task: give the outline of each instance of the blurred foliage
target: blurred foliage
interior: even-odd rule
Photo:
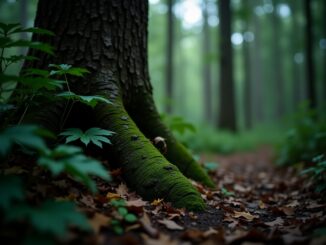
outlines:
[[[65,145],[60,145],[52,149],[48,147],[45,141],[46,137],[56,138],[53,134],[35,125],[26,125],[21,123],[30,105],[38,102],[39,97],[45,97],[51,103],[56,91],[63,88],[63,83],[70,90],[66,75],[82,76],[86,71],[80,68],[73,68],[67,65],[55,66],[57,72],[49,72],[45,70],[31,69],[24,71],[19,75],[8,75],[8,68],[18,62],[37,59],[36,57],[23,55],[19,56],[11,55],[7,50],[12,48],[25,47],[39,50],[52,56],[53,48],[46,44],[31,41],[16,39],[15,33],[30,32],[42,35],[54,35],[49,31],[37,28],[23,28],[18,24],[10,24],[0,23],[0,112],[2,118],[0,122],[0,151],[1,169],[8,167],[10,154],[13,152],[21,154],[32,154],[37,158],[36,162],[39,166],[47,168],[55,176],[61,173],[67,174],[76,180],[84,184],[93,192],[98,190],[91,174],[108,182],[111,178],[108,172],[99,161],[86,156],[81,148]],[[33,206],[28,198],[27,189],[32,186],[23,182],[23,177],[16,174],[6,174],[2,171],[0,175],[0,212],[2,216],[1,225],[9,226],[22,224],[31,226],[28,233],[16,239],[22,239],[27,243],[41,242],[39,244],[48,244],[50,235],[54,239],[67,237],[71,225],[80,229],[89,231],[90,227],[86,216],[76,210],[76,205],[71,202],[60,202],[47,199],[38,201]],[[14,104],[7,104],[7,83],[18,83],[17,89],[13,85],[9,92],[16,90],[10,101],[14,101]],[[17,125],[10,126],[13,120],[13,111],[19,108],[24,108]],[[65,81],[56,80],[49,77],[53,75],[65,75]],[[97,129],[95,133],[107,136],[108,132]],[[98,137],[96,140],[109,141]],[[69,100],[74,98],[66,98]]]
[[[312,159],[313,166],[311,167],[309,167],[302,171],[301,174],[306,174],[310,175],[316,185],[316,191],[318,192],[322,192],[326,190],[326,160],[324,155],[320,155]]]
[[[326,118],[318,117],[316,111],[309,109],[308,104],[304,102],[300,107],[298,112],[294,114],[293,119],[293,125],[287,132],[285,141],[279,146],[279,156],[276,162],[280,165],[292,165],[298,163],[309,163],[313,158],[317,156],[325,153],[326,147]]]

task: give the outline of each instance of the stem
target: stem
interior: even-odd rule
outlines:
[[[71,92],[67,78],[66,74],[64,74],[64,76],[66,83],[68,91]]]

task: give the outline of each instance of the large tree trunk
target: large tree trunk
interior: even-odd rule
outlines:
[[[122,167],[127,184],[145,198],[149,200],[159,197],[171,202],[177,207],[184,207],[194,210],[204,209],[204,203],[199,194],[184,175],[207,185],[214,186],[212,182],[204,171],[181,144],[177,142],[168,129],[162,124],[152,98],[152,89],[149,79],[147,59],[147,37],[148,5],[147,1],[98,0],[94,1],[80,0],[73,0],[69,1],[59,0],[54,1],[40,0],[35,25],[52,31],[57,35],[53,38],[41,38],[50,43],[57,49],[55,57],[42,56],[40,61],[33,64],[34,67],[43,68],[52,63],[64,63],[87,68],[92,72],[85,79],[71,80],[70,84],[72,90],[80,94],[101,94],[113,101],[113,105],[100,104],[85,118],[86,112],[75,106],[69,123],[75,127],[97,126],[117,132],[112,139],[113,146],[111,152],[115,157],[115,161]],[[27,117],[42,124],[50,129],[58,131],[60,127],[60,115],[64,105],[56,104],[52,106],[44,106]],[[149,141],[158,136],[166,138],[168,150],[165,158]]]

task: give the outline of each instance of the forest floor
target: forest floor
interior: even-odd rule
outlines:
[[[108,183],[98,181],[99,195],[93,196],[75,182],[66,177],[54,180],[50,183],[46,176],[38,180],[37,184],[30,194],[32,198],[44,198],[50,195],[56,199],[73,200],[77,202],[81,210],[86,213],[94,231],[92,235],[74,230],[68,240],[63,240],[62,243],[85,244],[99,244],[122,245],[145,244],[149,245],[206,244],[326,244],[326,201],[324,196],[315,193],[311,182],[307,178],[300,176],[295,168],[277,168],[273,163],[273,155],[270,147],[263,147],[251,152],[230,154],[226,156],[212,155],[202,155],[201,161],[213,161],[219,164],[218,168],[210,173],[217,186],[216,190],[209,190],[194,182],[208,206],[207,210],[203,212],[188,212],[182,209],[172,208],[170,204],[159,199],[152,202],[146,202],[128,189],[121,179],[121,170],[117,169],[110,171],[115,181]],[[128,212],[136,215],[137,220],[130,223],[123,219],[117,208],[110,205],[110,201],[124,199]],[[35,168],[32,175],[40,175],[39,169]],[[325,236],[317,236],[319,231]]]

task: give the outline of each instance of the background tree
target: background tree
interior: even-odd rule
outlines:
[[[166,34],[167,39],[166,46],[167,44],[166,53],[166,112],[170,114],[171,114],[172,110],[173,92],[174,68],[173,70],[174,64],[174,15],[173,10],[174,0],[167,0],[167,5],[168,9],[167,16],[167,36]]]
[[[313,22],[311,10],[311,1],[309,0],[304,0],[304,4],[306,23],[305,31],[306,43],[307,75],[307,86],[308,96],[311,108],[316,108],[316,105],[317,101],[315,88],[316,88],[314,60],[313,43],[313,34],[312,30]]]
[[[221,56],[220,65],[220,94],[219,92],[220,99],[219,116],[218,123],[219,127],[223,129],[227,129],[231,131],[236,131],[237,129],[235,103],[233,73],[233,58],[231,40],[231,17],[230,0],[220,0],[219,3],[220,29],[220,58]]]

